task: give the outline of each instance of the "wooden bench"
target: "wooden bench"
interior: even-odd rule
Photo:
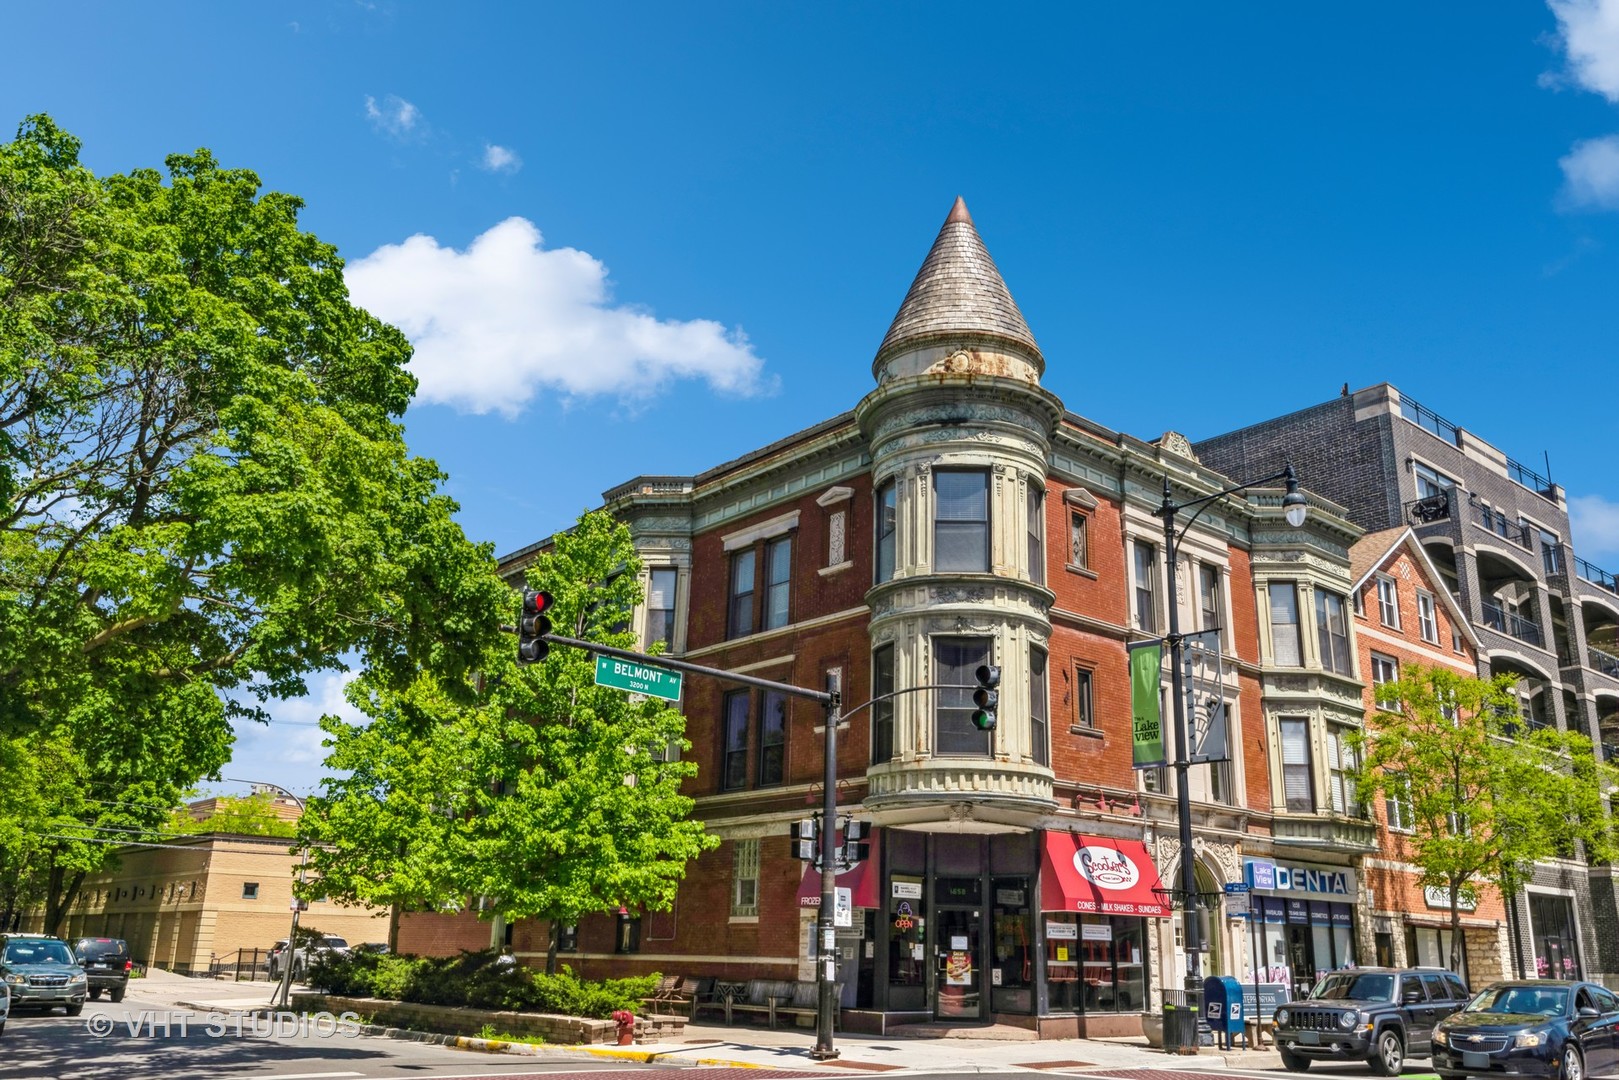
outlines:
[[[642,999],[649,1013],[655,1013],[675,1011],[675,1007],[683,998],[683,987],[684,977],[679,975],[666,975],[661,977],[652,994]]]
[[[799,981],[789,984],[792,992],[790,997],[778,1003],[775,1012],[775,1016],[790,1016],[796,1019],[807,1017],[813,1020],[819,1020],[819,983],[815,981]],[[833,987],[833,1026],[835,1031],[839,1026],[841,1009],[836,1003],[841,1001],[842,983],[835,983]]]
[[[753,979],[746,982],[715,980],[712,993],[706,997],[694,995],[694,1010],[707,1009],[723,1011],[726,1025],[732,1025],[737,1013],[763,1015],[769,1027],[775,1028],[779,1016],[817,1017],[819,1009],[819,989],[817,981],[804,981]],[[841,992],[841,984],[836,984],[834,994]],[[838,1023],[835,1009],[834,1026]]]

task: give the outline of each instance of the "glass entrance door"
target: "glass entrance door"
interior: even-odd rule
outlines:
[[[935,1016],[939,1020],[980,1019],[984,1016],[983,967],[980,946],[980,912],[968,909],[940,909],[936,915],[935,959],[936,981]]]

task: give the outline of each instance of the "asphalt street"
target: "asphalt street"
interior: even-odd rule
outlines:
[[[1227,1068],[1195,1058],[1164,1059],[1152,1068],[1108,1068],[1079,1060],[1095,1043],[1017,1044],[1014,1064],[1002,1054],[964,1052],[946,1067],[907,1065],[906,1039],[894,1045],[894,1065],[848,1060],[805,1069],[741,1068],[692,1062],[647,1064],[591,1057],[564,1049],[540,1048],[536,1056],[508,1056],[359,1034],[335,1018],[299,1021],[289,1015],[278,1022],[241,1013],[204,1013],[141,997],[137,983],[122,1003],[89,1002],[80,1017],[26,1013],[12,1017],[0,1039],[0,1080],[127,1080],[134,1077],[161,1077],[165,1080],[521,1080],[528,1078],[581,1076],[591,1080],[649,1080],[661,1073],[680,1073],[682,1080],[765,1080],[884,1073],[908,1076],[980,1077],[987,1073],[1080,1077],[1102,1080],[1205,1080],[1216,1075],[1234,1080],[1283,1080],[1292,1076],[1281,1069]],[[1366,1066],[1317,1067],[1308,1075],[1358,1080],[1371,1076]],[[1437,1080],[1422,1061],[1406,1071],[1403,1080]]]

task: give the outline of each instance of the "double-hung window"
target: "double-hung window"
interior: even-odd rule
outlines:
[[[647,595],[647,627],[646,638],[648,648],[661,642],[667,651],[674,646],[676,594],[678,575],[674,568],[658,568],[650,571]]]
[[[1358,817],[1359,807],[1356,795],[1354,774],[1358,764],[1354,749],[1348,741],[1351,729],[1341,725],[1329,725],[1327,731],[1327,745],[1330,798],[1332,811]]]
[[[728,791],[746,787],[749,725],[749,691],[741,690],[727,693],[723,698],[724,732],[722,771],[722,788]]]
[[[1434,644],[1439,643],[1439,637],[1434,594],[1419,590],[1416,594],[1417,608],[1420,634],[1423,641]]]
[[[938,572],[987,572],[989,568],[989,476],[986,470],[939,469],[933,472],[935,501],[934,540],[934,569]]]
[[[760,872],[760,843],[758,839],[742,839],[734,842],[731,900],[731,917],[758,916],[758,888]]]
[[[1309,722],[1306,717],[1280,718],[1279,727],[1282,755],[1282,775],[1285,807],[1288,812],[1309,813],[1315,811],[1312,772],[1313,767],[1309,735]]]
[[[790,615],[790,591],[792,548],[792,536],[785,536],[768,543],[766,547],[768,577],[764,626],[766,630],[779,628],[787,625]]]
[[[1370,657],[1375,706],[1380,709],[1398,711],[1400,707],[1398,696],[1390,691],[1390,685],[1399,679],[1398,664],[1397,659],[1373,652]]]
[[[892,693],[895,688],[895,649],[893,645],[886,645],[874,650],[872,660],[872,764],[879,764],[889,761],[893,756],[894,699],[884,696]]]
[[[1030,712],[1032,756],[1036,764],[1045,765],[1049,764],[1049,710],[1047,672],[1047,653],[1039,648],[1031,648],[1029,665],[1030,675]]]
[[[1321,589],[1315,591],[1316,603],[1316,617],[1321,660],[1324,669],[1334,673],[1348,675],[1351,669],[1344,597]]]
[[[875,576],[878,583],[890,580],[894,575],[896,563],[897,520],[896,481],[890,480],[880,486],[876,494],[876,535]]]
[[[755,786],[767,786],[783,783],[787,724],[787,697],[779,691],[768,690],[762,692],[759,719],[759,760]]]
[[[1414,818],[1409,779],[1403,774],[1395,774],[1390,780],[1386,790],[1385,809],[1389,829],[1402,832],[1412,831],[1414,827]]]
[[[977,667],[990,663],[990,638],[935,638],[933,643],[935,659],[935,684],[962,687],[958,689],[941,689],[934,691],[937,696],[935,744],[940,755],[963,755],[986,756],[990,750],[990,734],[976,728],[971,719],[975,708],[972,697]]]
[[[1075,707],[1074,712],[1073,727],[1092,730],[1096,727],[1093,693],[1093,671],[1085,667],[1076,667],[1074,671],[1074,681],[1073,698]]]
[[[1380,575],[1376,578],[1380,622],[1385,626],[1395,629],[1400,628],[1397,582],[1391,577]]]
[[[1080,510],[1069,510],[1069,540],[1068,567],[1076,569],[1085,569],[1089,568],[1088,555],[1088,515]]]
[[[1046,582],[1044,543],[1044,491],[1030,483],[1028,487],[1026,513],[1028,572],[1030,580],[1038,585]]]
[[[1296,667],[1302,664],[1297,588],[1294,582],[1288,581],[1269,582],[1268,589],[1273,656],[1275,665]]]
[[[728,617],[728,637],[739,637],[751,634],[754,629],[754,604],[756,585],[756,555],[754,549],[736,551],[731,557],[729,610]]]
[[[1136,624],[1140,630],[1150,633],[1156,633],[1158,626],[1156,596],[1157,563],[1155,546],[1145,541],[1138,540],[1133,543],[1135,608]]]
[[[1220,567],[1205,563],[1199,563],[1200,629],[1207,631],[1220,628],[1223,622],[1223,579]]]

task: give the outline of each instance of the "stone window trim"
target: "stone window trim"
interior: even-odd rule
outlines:
[[[733,853],[730,916],[733,920],[749,918],[757,919],[759,911],[760,839],[735,839]]]
[[[733,533],[722,535],[722,551],[729,553],[750,547],[762,540],[772,539],[791,532],[799,526],[800,510],[795,510]]]
[[[1065,689],[1063,703],[1071,719],[1068,730],[1072,734],[1101,739],[1105,734],[1097,724],[1095,695],[1097,663],[1092,659],[1074,658],[1069,668],[1064,670]]]
[[[830,488],[815,500],[826,511],[825,518],[828,541],[827,546],[827,565],[818,569],[818,574],[824,578],[853,567],[853,561],[848,556],[848,536],[851,523],[854,492],[852,488],[840,485]]]

